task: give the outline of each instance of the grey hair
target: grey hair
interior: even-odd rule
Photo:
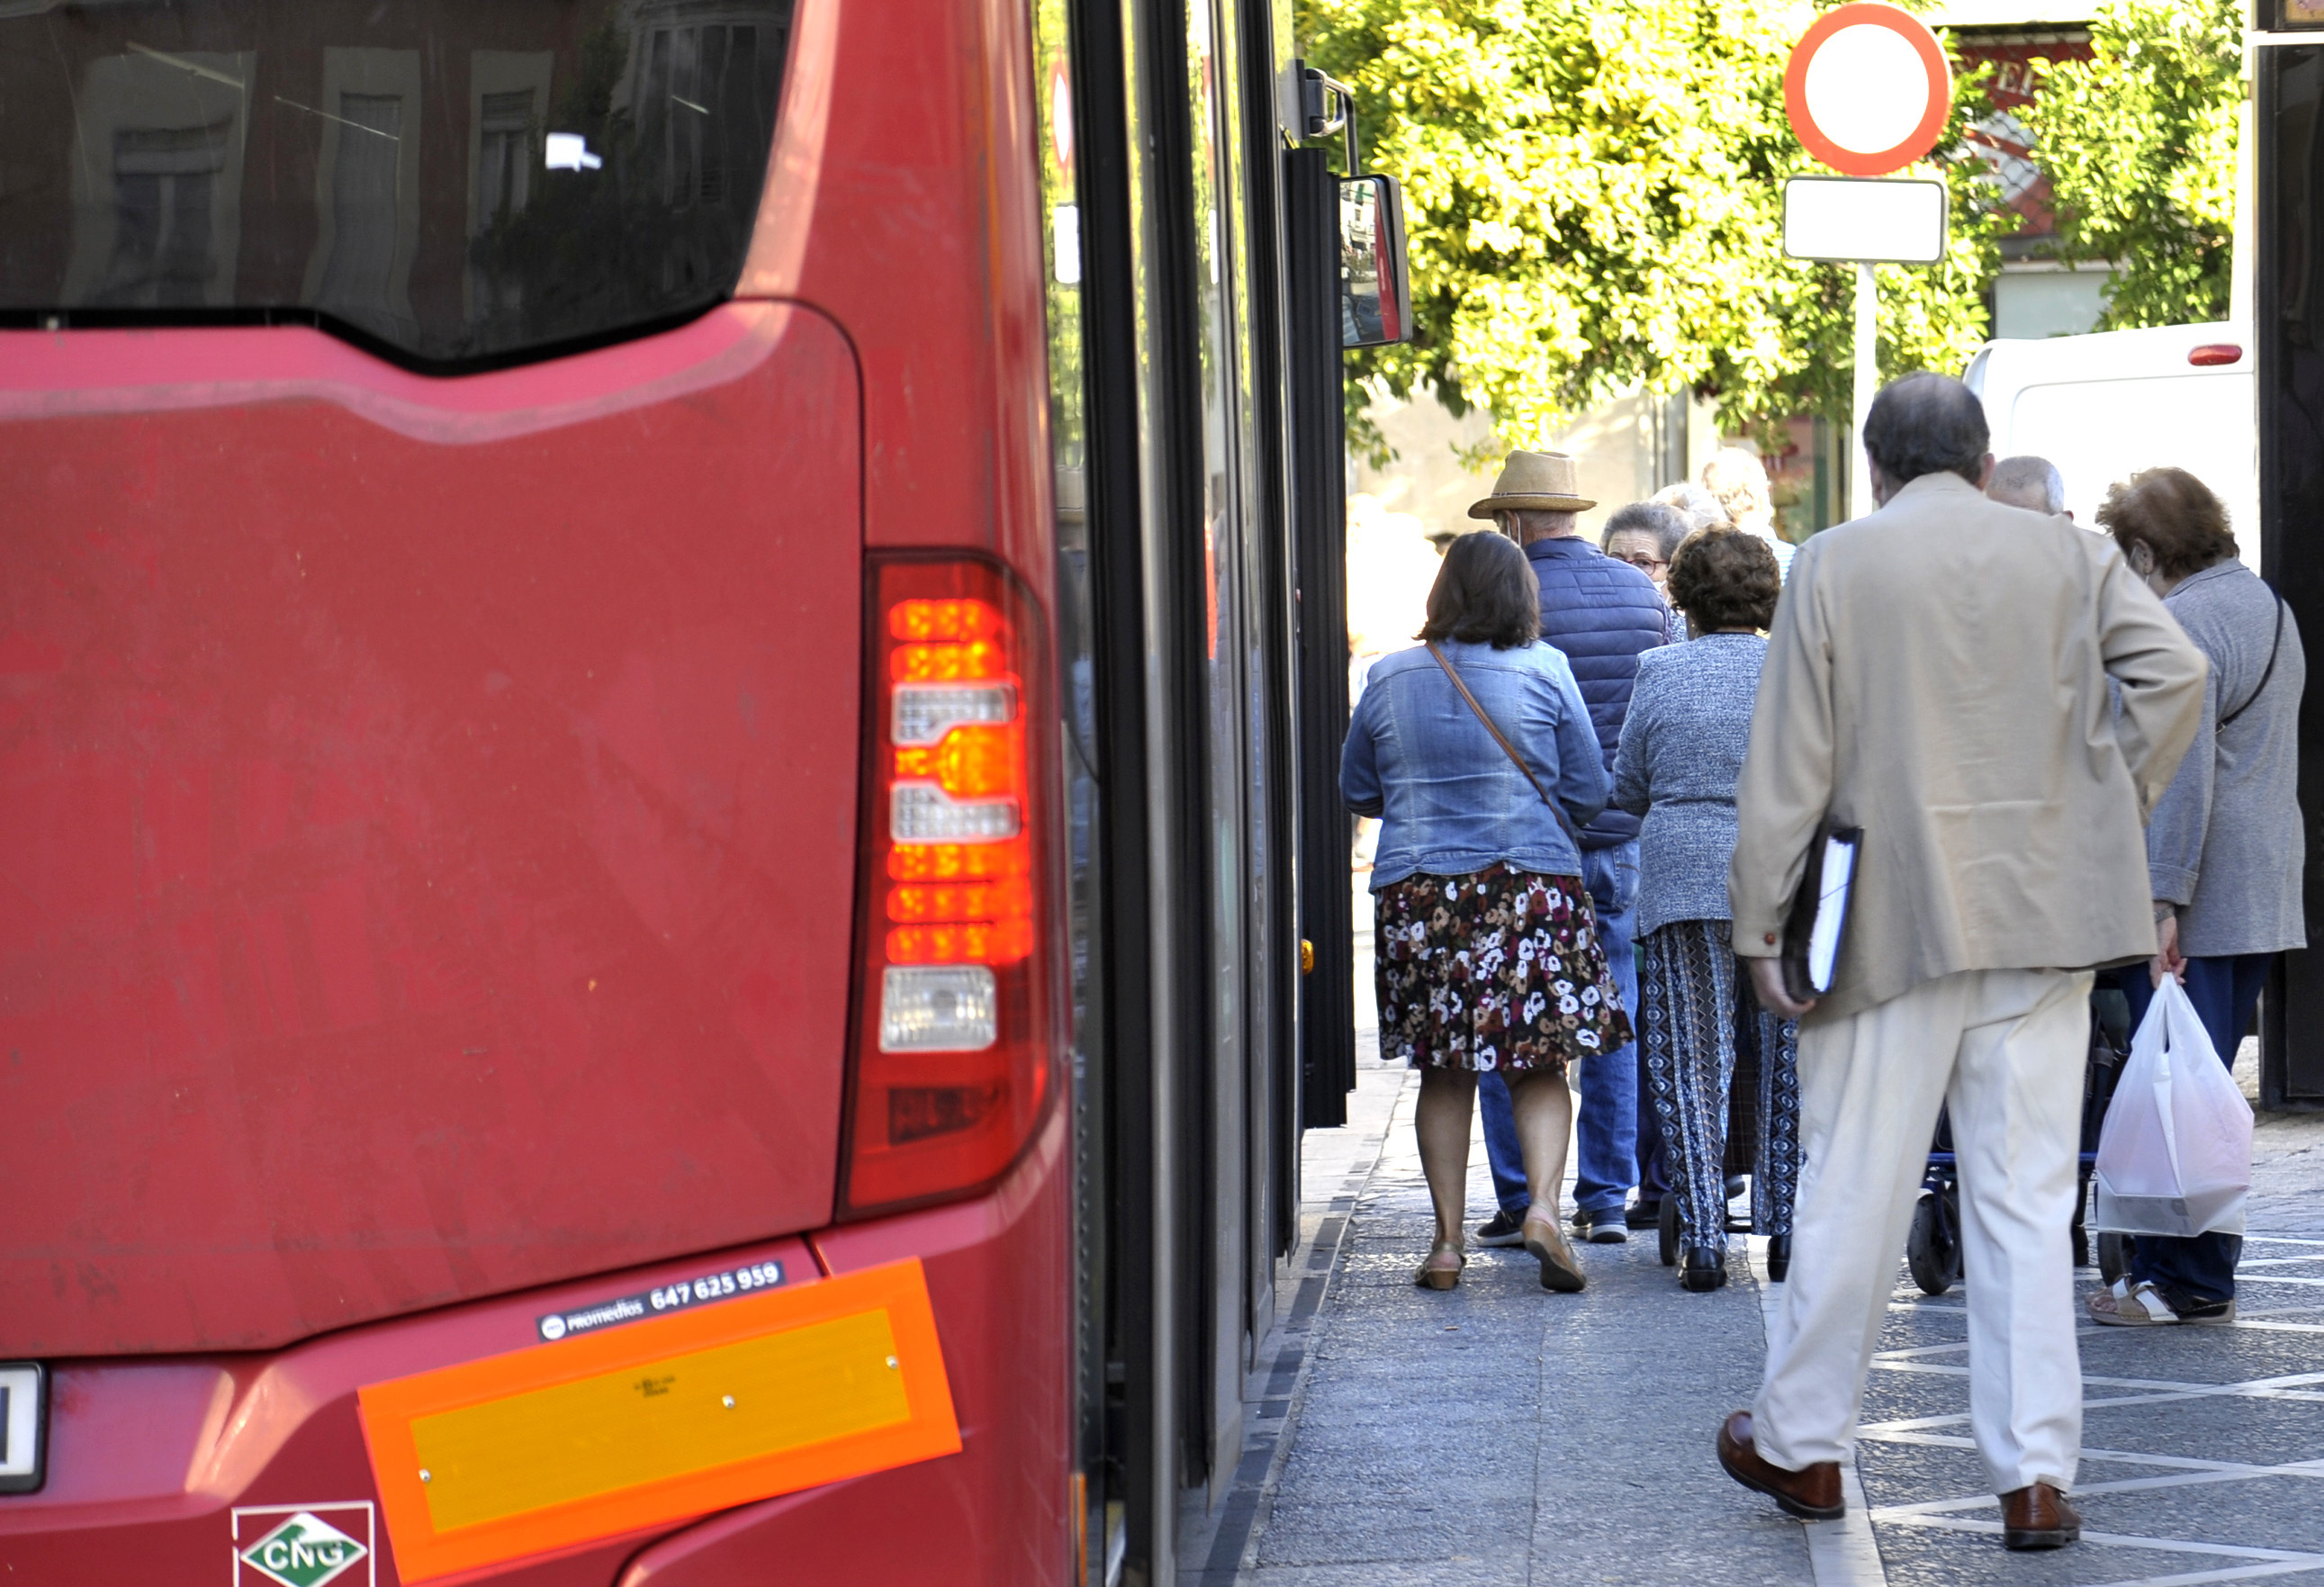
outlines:
[[[1950,473],[1978,485],[1989,437],[1982,404],[1965,383],[1950,376],[1923,373],[1904,376],[1883,388],[1875,399],[1863,423],[1861,440],[1871,460],[1896,487],[1930,474]]]
[[[1505,537],[1525,545],[1528,535],[1553,536],[1557,533],[1559,525],[1571,525],[1576,517],[1573,512],[1536,509],[1499,509],[1493,513],[1494,521]]]
[[[2032,454],[2006,457],[1996,465],[1987,485],[1987,495],[2013,505],[2053,515],[2064,511],[2065,489],[2060,471],[2047,459]]]
[[[1654,536],[1660,559],[1668,563],[1680,545],[1695,528],[1681,512],[1667,504],[1651,501],[1627,504],[1611,513],[1603,526],[1600,541],[1601,549],[1607,548],[1614,535],[1623,532],[1641,532]]]
[[[1701,484],[1689,481],[1671,485],[1655,494],[1648,501],[1673,508],[1686,521],[1690,531],[1732,522],[1726,510],[1712,493]]]

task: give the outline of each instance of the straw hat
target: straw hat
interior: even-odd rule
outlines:
[[[1596,506],[1596,502],[1577,495],[1578,470],[1576,460],[1569,455],[1517,450],[1509,454],[1491,494],[1471,506],[1470,517],[1484,519],[1502,511],[1582,512]]]

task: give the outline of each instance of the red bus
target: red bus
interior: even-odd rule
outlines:
[[[1243,1378],[1290,1275],[1299,1129],[1334,1121],[1351,1079],[1345,825],[1331,787],[1344,707],[1336,209],[1316,113],[1277,9],[1249,0],[1111,6],[1095,0],[37,0],[0,9],[0,453],[10,486],[0,605],[0,1572],[11,1583],[1157,1582],[1174,1578],[1176,1527],[1221,1494],[1242,1445]]]

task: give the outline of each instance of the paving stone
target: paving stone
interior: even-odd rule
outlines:
[[[1293,1567],[1259,1567],[1239,1579],[1251,1587],[1525,1587],[1532,1580],[1528,1563],[1520,1557],[1489,1562],[1462,1559],[1429,1562],[1422,1564],[1379,1562],[1358,1564]]]
[[[1328,1498],[1318,1500],[1278,1498],[1259,1545],[1259,1564],[1420,1564],[1524,1561],[1527,1555],[1534,1507],[1533,1495],[1504,1499],[1480,1499],[1446,1484],[1431,1492],[1375,1497],[1365,1493],[1360,1484],[1323,1484]]]
[[[1765,1350],[1758,1297],[1748,1278],[1708,1296],[1683,1293],[1647,1241],[1579,1249],[1591,1287],[1577,1296],[1542,1290],[1536,1263],[1521,1251],[1476,1250],[1457,1290],[1425,1292],[1411,1282],[1434,1228],[1408,1121],[1416,1086],[1407,1081],[1386,1151],[1355,1208],[1329,1299],[1318,1313],[1298,1414],[1249,1568],[1240,1580],[1255,1587],[1301,1587],[1425,1580],[1433,1583],[1509,1581],[1638,1584],[1803,1583],[1810,1580],[1803,1530],[1718,1472],[1711,1444],[1720,1417],[1748,1400]],[[1470,1198],[1472,1227],[1492,1211],[1480,1140],[1472,1144]]]
[[[1424,1292],[1411,1282],[1434,1224],[1410,1127],[1416,1082],[1379,1065],[1366,976],[1359,966],[1360,1064],[1371,1144],[1351,1148],[1351,1132],[1311,1131],[1303,1228],[1320,1228],[1326,1203],[1348,1219],[1328,1294],[1305,1335],[1306,1364],[1238,1587],[1482,1587],[1615,1582],[1626,1587],[1818,1587],[1806,1529],[1722,1476],[1711,1452],[1719,1419],[1751,1400],[1764,1360],[1763,1291],[1737,1251],[1734,1283],[1708,1296],[1685,1294],[1656,1259],[1652,1236],[1578,1251],[1591,1285],[1580,1296],[1546,1294],[1523,1252],[1476,1250],[1456,1291]],[[1901,1270],[1866,1390],[1858,1468],[1886,1581],[1896,1587],[2141,1587],[2277,1577],[2324,1581],[2324,1116],[2260,1119],[2240,1324],[2221,1329],[2081,1329],[2087,1453],[2080,1484],[2089,1537],[2054,1554],[2010,1555],[2000,1545],[1997,1505],[1969,1434],[1966,1289],[1924,1297]],[[1472,1142],[1468,1195],[1471,1229],[1493,1210],[1480,1140]],[[2200,1470],[2188,1462],[2315,1463],[2302,1473]],[[2269,1395],[2198,1392],[2315,1376]],[[2247,1091],[2255,1084],[2248,1051],[2236,1070]],[[1921,1434],[1885,1426],[1935,1418]]]

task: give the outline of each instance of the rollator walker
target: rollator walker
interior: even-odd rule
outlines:
[[[2076,1207],[2070,1232],[2078,1269],[2090,1266],[2092,1251],[2085,1220],[2099,1134],[2129,1047],[2128,1001],[2109,973],[2102,973],[2090,995],[2090,1029],[2080,1136]],[[1906,1249],[1907,1268],[1919,1288],[1931,1297],[1944,1295],[1962,1278],[1959,1171],[1947,1112],[1940,1112],[1922,1191],[1909,1229]],[[2124,1235],[2101,1232],[2097,1241],[2097,1263],[2105,1281],[2110,1285],[2126,1269],[2127,1252]]]

